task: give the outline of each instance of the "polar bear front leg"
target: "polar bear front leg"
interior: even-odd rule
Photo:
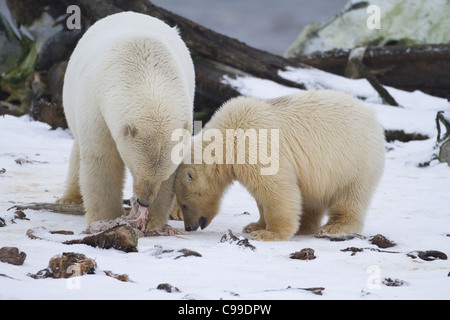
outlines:
[[[80,185],[86,212],[86,218],[88,224],[99,220],[114,219],[119,217],[124,214],[122,199],[125,168],[122,160],[115,146],[105,143],[96,149],[91,146],[88,150],[81,150],[80,175]],[[100,154],[92,150],[109,150],[104,154]]]
[[[265,184],[269,188],[261,188],[261,191],[255,193],[256,202],[261,204],[264,217],[265,229],[256,230],[252,232],[252,239],[266,241],[282,241],[287,240],[297,232],[299,225],[299,219],[301,211],[301,194],[296,182],[289,179],[277,179],[273,182],[273,177],[264,182],[260,186]],[[261,219],[256,223],[261,224]]]
[[[156,197],[152,203],[148,206],[149,218],[146,227],[147,231],[158,229],[164,226],[167,222],[175,201],[174,184],[175,176],[175,172],[167,180],[163,181]]]
[[[79,204],[83,203],[81,194],[79,181],[80,169],[80,163],[79,146],[77,141],[75,139],[72,149],[69,162],[69,168],[66,180],[65,190],[62,197],[56,201],[56,203],[75,204]]]

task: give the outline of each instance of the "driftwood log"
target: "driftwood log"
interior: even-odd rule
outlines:
[[[385,85],[408,91],[420,90],[426,93],[437,96],[446,98],[450,98],[450,44],[437,44],[435,45],[397,45],[382,47],[368,47],[365,51],[362,61],[379,82]],[[338,49],[330,51],[301,56],[292,59],[294,60],[331,73],[344,76],[351,51],[350,49]]]
[[[34,210],[44,210],[56,213],[75,215],[85,215],[86,212],[84,208],[83,204],[73,204],[53,203],[49,203],[45,202],[39,203],[35,203],[31,203],[15,205],[9,208],[8,207],[8,211],[13,209],[17,211],[18,210],[25,210],[29,209]],[[183,220],[182,215],[175,210],[169,214],[169,220]],[[124,198],[123,202],[125,214],[129,214],[131,207],[130,200]]]

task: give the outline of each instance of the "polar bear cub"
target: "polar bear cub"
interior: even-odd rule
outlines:
[[[156,18],[132,12],[124,12],[109,16],[95,23],[79,41],[69,61],[64,81],[63,94],[64,111],[74,139],[65,191],[59,203],[84,203],[88,223],[100,220],[117,218],[123,214],[122,198],[125,168],[127,166],[133,178],[133,190],[141,205],[150,206],[149,210],[157,227],[165,223],[174,200],[173,186],[174,174],[178,164],[173,162],[170,156],[174,143],[171,139],[172,130],[181,128],[191,131],[195,80],[193,63],[188,50],[177,31]]]
[[[186,230],[196,230],[199,226],[204,229],[219,211],[220,200],[227,187],[235,180],[240,182],[256,200],[260,216],[259,220],[246,226],[243,232],[251,232],[253,239],[271,241],[288,239],[295,234],[313,234],[318,232],[331,235],[360,232],[368,206],[384,167],[384,134],[373,111],[349,95],[329,90],[313,90],[275,99],[265,100],[247,97],[235,98],[225,103],[205,126],[200,134],[194,137],[191,155],[188,154],[178,169],[175,184],[176,199],[182,211]],[[265,173],[261,170],[268,167],[260,156],[271,153],[276,158],[274,170]],[[203,161],[191,161],[192,154],[199,154],[198,150],[202,151]],[[326,212],[329,216],[328,222],[321,227],[321,221]],[[211,145],[218,141],[225,141],[225,146]],[[267,129],[278,134],[268,134]]]

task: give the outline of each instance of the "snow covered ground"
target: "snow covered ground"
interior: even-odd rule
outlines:
[[[450,260],[425,261],[418,258],[413,259],[405,254],[418,250],[439,250],[450,256],[450,167],[433,160],[428,167],[418,168],[418,163],[430,160],[434,152],[436,111],[450,109],[447,101],[418,92],[410,93],[387,88],[404,108],[400,109],[381,105],[378,96],[364,80],[350,80],[314,70],[291,70],[280,74],[294,81],[306,81],[309,87],[330,87],[366,98],[366,103],[375,109],[383,126],[388,129],[397,129],[430,135],[430,140],[386,143],[386,166],[384,174],[368,212],[363,235],[367,237],[381,234],[398,244],[386,250],[394,253],[365,250],[354,255],[340,250],[350,247],[379,249],[367,239],[354,239],[341,242],[334,242],[309,236],[297,236],[286,242],[265,242],[249,241],[257,250],[244,249],[233,243],[219,243],[222,236],[229,228],[240,237],[243,226],[258,219],[256,203],[241,185],[235,183],[226,194],[219,214],[206,230],[193,232],[180,238],[174,237],[154,237],[140,238],[137,253],[126,253],[112,249],[106,250],[79,244],[68,246],[54,241],[32,240],[26,236],[26,230],[36,227],[44,227],[50,230],[72,230],[77,234],[86,228],[84,217],[29,210],[25,211],[28,220],[9,221],[14,217],[14,210],[7,211],[12,205],[33,202],[52,202],[62,195],[70,151],[73,140],[68,130],[51,131],[46,124],[30,121],[27,116],[19,118],[8,116],[0,118],[0,171],[0,205],[0,215],[8,224],[0,230],[0,247],[9,246],[17,247],[28,255],[22,267],[0,262],[0,299],[295,299],[450,299]],[[50,258],[64,252],[82,253],[95,260],[98,266],[96,274],[66,279],[34,279],[26,275],[46,268]],[[226,79],[243,94],[262,97],[272,97],[291,93],[292,89],[284,88],[269,81],[252,78]],[[316,259],[307,261],[290,259],[290,253],[309,247],[315,250]],[[197,251],[202,257],[184,257],[176,259],[174,253],[161,253],[166,249],[175,251],[184,248]],[[118,274],[127,274],[132,282],[122,282],[105,275],[101,270],[109,270]],[[168,283],[180,291],[170,293],[155,288],[162,283]],[[301,288],[323,287],[322,296]],[[125,197],[131,196],[131,178],[127,179]],[[389,286],[386,279],[401,282],[401,286]],[[169,221],[172,226],[182,228],[183,222]]]

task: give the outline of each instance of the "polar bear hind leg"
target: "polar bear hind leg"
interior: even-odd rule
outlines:
[[[319,229],[319,234],[326,235],[341,235],[361,232],[362,230],[364,218],[369,202],[373,192],[373,186],[366,184],[364,185],[355,181],[350,183],[334,195],[329,207],[329,218],[326,224]]]
[[[67,177],[65,189],[64,193],[62,197],[56,201],[57,203],[70,204],[79,204],[83,203],[80,188],[79,178],[80,172],[80,161],[79,146],[77,141],[75,139],[72,149],[70,157],[69,165],[69,169]]]
[[[302,210],[299,231],[298,229],[297,235],[309,235],[316,234],[320,228],[325,211],[323,208],[318,207],[304,204]]]

